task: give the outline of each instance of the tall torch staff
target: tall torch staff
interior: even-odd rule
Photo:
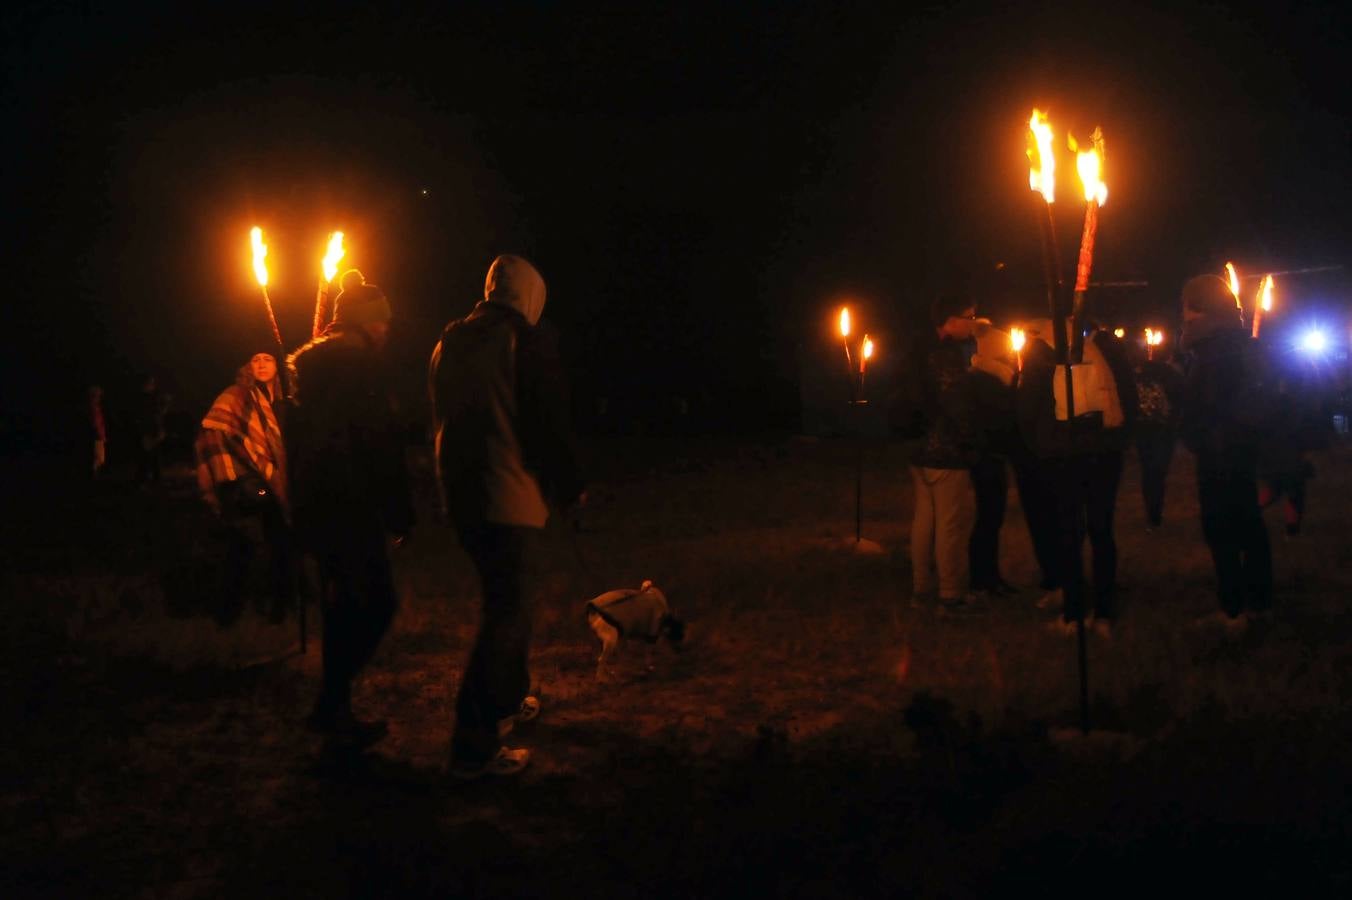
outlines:
[[[278,376],[281,382],[282,396],[289,396],[287,373],[285,363],[285,348],[275,315],[273,306],[268,290],[269,276],[265,260],[268,252],[261,228],[254,226],[250,234],[253,269],[263,297],[265,308],[278,353],[277,358]]]
[[[1029,138],[1027,151],[1030,162],[1030,188],[1041,195],[1043,202],[1042,229],[1044,270],[1056,357],[1064,369],[1067,420],[1068,424],[1075,421],[1072,357],[1067,339],[1064,310],[1060,301],[1063,285],[1052,208],[1055,198],[1055,162],[1052,130],[1045,113],[1035,108],[1029,121]],[[1082,597],[1075,605],[1077,610],[1077,636],[1080,685],[1081,729],[1086,735],[1089,729],[1088,677],[1087,672],[1087,644],[1084,626]],[[1082,592],[1078,578],[1066,578],[1067,604],[1071,599],[1071,592]],[[1071,537],[1076,547],[1081,543],[1078,521],[1071,525],[1075,532]]]

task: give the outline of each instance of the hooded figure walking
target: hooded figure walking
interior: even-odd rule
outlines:
[[[352,682],[373,655],[393,620],[397,600],[387,546],[400,546],[414,524],[402,434],[397,424],[384,353],[392,311],[385,293],[354,269],[343,274],[333,320],[324,333],[291,355],[295,401],[288,436],[291,453],[292,497],[297,539],[317,559],[322,585],[323,637],[322,689],[309,722],[312,729],[363,747],[378,740],[387,732],[384,721],[361,721],[351,707]]]
[[[271,552],[272,602],[268,617],[276,624],[284,620],[295,600],[295,584],[290,532],[286,453],[282,437],[284,399],[279,388],[277,350],[268,340],[238,371],[235,382],[219,395],[203,419],[194,446],[197,464],[197,481],[204,501],[219,519],[227,547],[218,620],[223,625],[234,622],[242,611],[242,592],[254,551],[256,522],[261,524],[263,540]]]
[[[569,414],[568,392],[554,334],[540,323],[546,296],[545,282],[527,260],[506,254],[494,260],[486,277],[484,298],[465,318],[448,323],[430,358],[429,384],[436,426],[436,457],[443,502],[480,577],[483,601],[482,623],[458,693],[450,772],[457,778],[515,774],[527,765],[530,751],[505,747],[502,741],[515,722],[535,717],[539,700],[529,695],[528,657],[531,629],[530,577],[533,555],[549,516],[549,504],[564,510],[584,500],[583,485]]]
[[[1260,351],[1245,327],[1237,301],[1222,278],[1203,274],[1188,281],[1182,291],[1184,322],[1182,349],[1190,355],[1184,395],[1182,435],[1195,456],[1202,529],[1216,569],[1221,610],[1228,628],[1244,628],[1247,612],[1264,613],[1272,608],[1273,577],[1269,538],[1261,516],[1257,478],[1260,444],[1273,420],[1273,394],[1267,383],[1267,370]]]

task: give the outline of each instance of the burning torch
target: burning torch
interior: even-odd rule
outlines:
[[[1237,301],[1240,297],[1240,281],[1235,267],[1232,262],[1227,261],[1225,266],[1229,288]]]
[[[1071,353],[1074,362],[1081,362],[1083,351],[1083,337],[1084,307],[1092,266],[1093,254],[1098,224],[1098,210],[1106,201],[1107,189],[1102,177],[1104,157],[1104,141],[1101,128],[1096,127],[1091,137],[1090,149],[1081,152],[1073,136],[1068,136],[1068,143],[1072,152],[1076,152],[1077,169],[1084,191],[1086,206],[1077,270],[1073,310],[1074,330]]]
[[[1148,359],[1153,361],[1156,349],[1163,341],[1163,331],[1159,329],[1145,328],[1145,335]]]
[[[1045,113],[1035,107],[1029,120],[1027,154],[1030,162],[1029,181],[1031,190],[1042,196],[1044,214],[1040,216],[1043,250],[1044,274],[1056,356],[1065,369],[1068,420],[1075,418],[1073,382],[1070,352],[1066,339],[1065,314],[1060,301],[1062,289],[1061,268],[1052,210],[1052,205],[1055,201],[1055,160],[1053,131]]]
[[[1256,298],[1252,324],[1252,336],[1255,340],[1259,337],[1262,318],[1272,310],[1274,282],[1273,277],[1270,273],[1264,277],[1261,282],[1259,292]]]
[[[1015,327],[1010,329],[1010,335],[1011,347],[1015,355],[1017,371],[1021,372],[1022,364],[1022,352],[1026,344],[1026,332],[1021,328]]]
[[[312,337],[317,338],[322,334],[332,317],[333,305],[330,295],[330,288],[337,274],[338,265],[346,253],[343,244],[344,234],[340,231],[335,231],[330,236],[321,266],[322,277],[318,284],[312,333]]]

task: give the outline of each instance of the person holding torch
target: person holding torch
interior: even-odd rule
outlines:
[[[415,523],[405,463],[403,433],[396,420],[389,376],[383,352],[390,330],[391,306],[384,292],[355,269],[344,273],[334,305],[334,318],[323,334],[292,353],[294,403],[288,435],[291,458],[293,512],[297,538],[318,561],[323,593],[323,674],[321,691],[309,721],[310,727],[348,745],[365,746],[384,736],[385,723],[358,720],[351,707],[352,683],[372,656],[393,620],[397,600],[388,548],[401,546]]]

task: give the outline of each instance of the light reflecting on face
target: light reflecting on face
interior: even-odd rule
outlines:
[[[250,363],[252,374],[255,380],[261,383],[270,383],[277,375],[277,364],[274,356],[267,353],[257,353],[251,358]]]

